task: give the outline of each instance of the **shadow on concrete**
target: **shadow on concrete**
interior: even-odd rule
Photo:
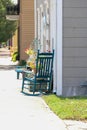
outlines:
[[[33,91],[32,93],[28,92],[26,92],[22,91],[20,92],[26,96],[41,96],[41,93],[37,93],[33,95]]]
[[[15,70],[16,65],[0,65],[0,71],[7,70]]]

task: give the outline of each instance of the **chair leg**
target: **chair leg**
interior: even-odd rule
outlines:
[[[33,91],[33,96],[35,92],[35,86],[34,84]]]
[[[19,79],[19,72],[17,72],[17,79]]]
[[[34,95],[36,87],[36,83],[34,83],[33,90],[33,95]]]
[[[24,85],[24,80],[23,78],[22,85],[22,91],[23,93]]]
[[[49,86],[48,90],[49,94],[51,90],[50,86],[51,88],[51,83],[49,81]]]

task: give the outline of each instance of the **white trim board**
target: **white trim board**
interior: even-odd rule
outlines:
[[[57,49],[57,60],[58,58],[57,63],[57,87],[56,94],[58,95],[62,95],[62,37],[63,39],[62,35],[63,31],[62,33],[62,12],[63,14],[62,9],[63,7],[62,6],[63,2],[62,4],[62,0],[56,0],[57,5],[56,3],[57,7],[57,41],[56,45]]]
[[[35,29],[35,39],[36,37],[36,29],[37,31],[36,27],[37,23],[36,22],[36,11],[37,13],[36,8],[36,0],[34,0],[34,17]]]

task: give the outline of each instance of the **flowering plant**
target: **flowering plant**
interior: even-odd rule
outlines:
[[[25,53],[29,55],[33,55],[35,52],[34,53],[33,49],[29,48],[30,49],[26,49],[25,52]]]
[[[27,65],[33,69],[35,69],[36,63],[36,52],[31,48],[28,49],[27,50],[26,48],[25,53],[29,55],[29,57],[27,61]]]

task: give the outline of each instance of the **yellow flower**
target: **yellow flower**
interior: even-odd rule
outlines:
[[[29,55],[28,62],[27,60],[27,65],[33,69],[35,69],[36,65],[36,52],[34,52],[34,50],[30,48],[28,49],[27,50],[26,48],[25,53]]]
[[[36,66],[35,62],[31,62],[31,61],[27,63],[29,67],[31,67],[33,70]]]
[[[33,49],[29,48],[30,49],[26,49],[25,52],[25,53],[29,55],[33,55],[35,53]]]

